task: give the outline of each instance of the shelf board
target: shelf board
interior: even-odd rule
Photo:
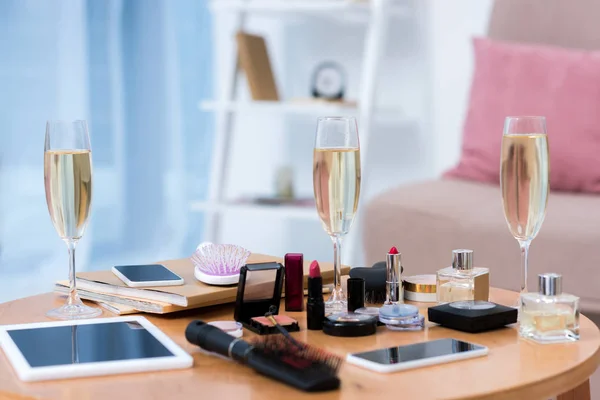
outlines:
[[[207,100],[198,102],[198,108],[203,111],[219,111],[224,110],[234,112],[255,111],[276,112],[294,114],[355,114],[358,110],[356,106],[322,102],[301,102],[257,101],[219,102]]]
[[[229,212],[246,213],[251,213],[257,215],[261,215],[279,217],[285,217],[297,219],[318,220],[318,214],[314,206],[269,205],[246,203],[229,203],[217,204],[204,201],[192,201],[190,204],[190,211],[203,212],[209,211],[221,213]]]
[[[284,12],[295,13],[301,12],[310,13],[328,13],[331,17],[331,13],[348,11],[349,12],[366,12],[370,11],[371,5],[369,1],[349,0],[212,0],[210,4],[210,8],[215,11],[222,11],[276,13]],[[409,11],[408,7],[395,4],[390,7],[391,14],[401,16],[407,16]]]
[[[207,100],[198,102],[198,110],[212,112],[218,111],[237,112],[257,112],[304,115],[313,116],[357,116],[359,110],[357,106],[322,102],[304,102],[252,101],[222,102]],[[377,122],[387,124],[401,124],[414,122],[416,119],[406,116],[399,107],[381,107],[375,110],[374,115]]]

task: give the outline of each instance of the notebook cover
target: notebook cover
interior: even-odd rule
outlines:
[[[183,278],[186,284],[180,286],[144,288],[130,288],[109,270],[77,273],[78,285],[83,280],[108,284],[118,292],[121,288],[132,289],[136,296],[129,295],[126,297],[141,299],[148,301],[146,296],[149,290],[153,295],[168,294],[177,295],[187,300],[187,306],[178,306],[170,304],[163,304],[161,313],[168,313],[181,310],[203,307],[220,304],[234,303],[237,293],[237,286],[210,286],[196,280],[194,274],[194,266],[189,258],[181,259],[159,262]],[[282,258],[252,253],[246,263],[277,262],[284,264]],[[324,284],[333,283],[333,263],[320,263]],[[304,260],[304,287],[306,288],[311,260]],[[342,265],[342,274],[346,276],[351,268]],[[112,294],[110,300],[112,302],[118,302],[119,296]]]
[[[279,101],[277,89],[272,70],[268,52],[265,41],[263,37],[249,34],[242,32],[238,32],[236,38],[238,49],[239,65],[245,73],[253,100],[274,101]]]

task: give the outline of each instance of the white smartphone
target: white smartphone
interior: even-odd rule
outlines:
[[[449,362],[488,355],[488,348],[483,346],[454,339],[448,338],[385,349],[381,349],[365,352],[348,354],[347,361],[350,363],[376,372],[387,373]]]
[[[170,270],[163,265],[159,264],[150,264],[148,265],[138,265],[116,266],[112,267],[112,272],[128,286],[131,287],[149,287],[174,286],[183,285],[185,280]]]

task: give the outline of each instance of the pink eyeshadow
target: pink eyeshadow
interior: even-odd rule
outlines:
[[[275,315],[274,317],[277,322],[279,324],[284,326],[293,324],[297,322],[297,321],[290,317],[283,315]],[[268,318],[264,317],[253,317],[252,320],[263,325],[271,327],[273,324]]]

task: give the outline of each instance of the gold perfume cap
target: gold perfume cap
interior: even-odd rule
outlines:
[[[473,250],[465,249],[455,249],[452,253],[453,256],[452,267],[459,270],[469,270],[473,269]]]
[[[562,275],[555,273],[546,273],[544,274],[538,274],[538,289],[540,294],[550,296],[554,296],[562,294]]]

